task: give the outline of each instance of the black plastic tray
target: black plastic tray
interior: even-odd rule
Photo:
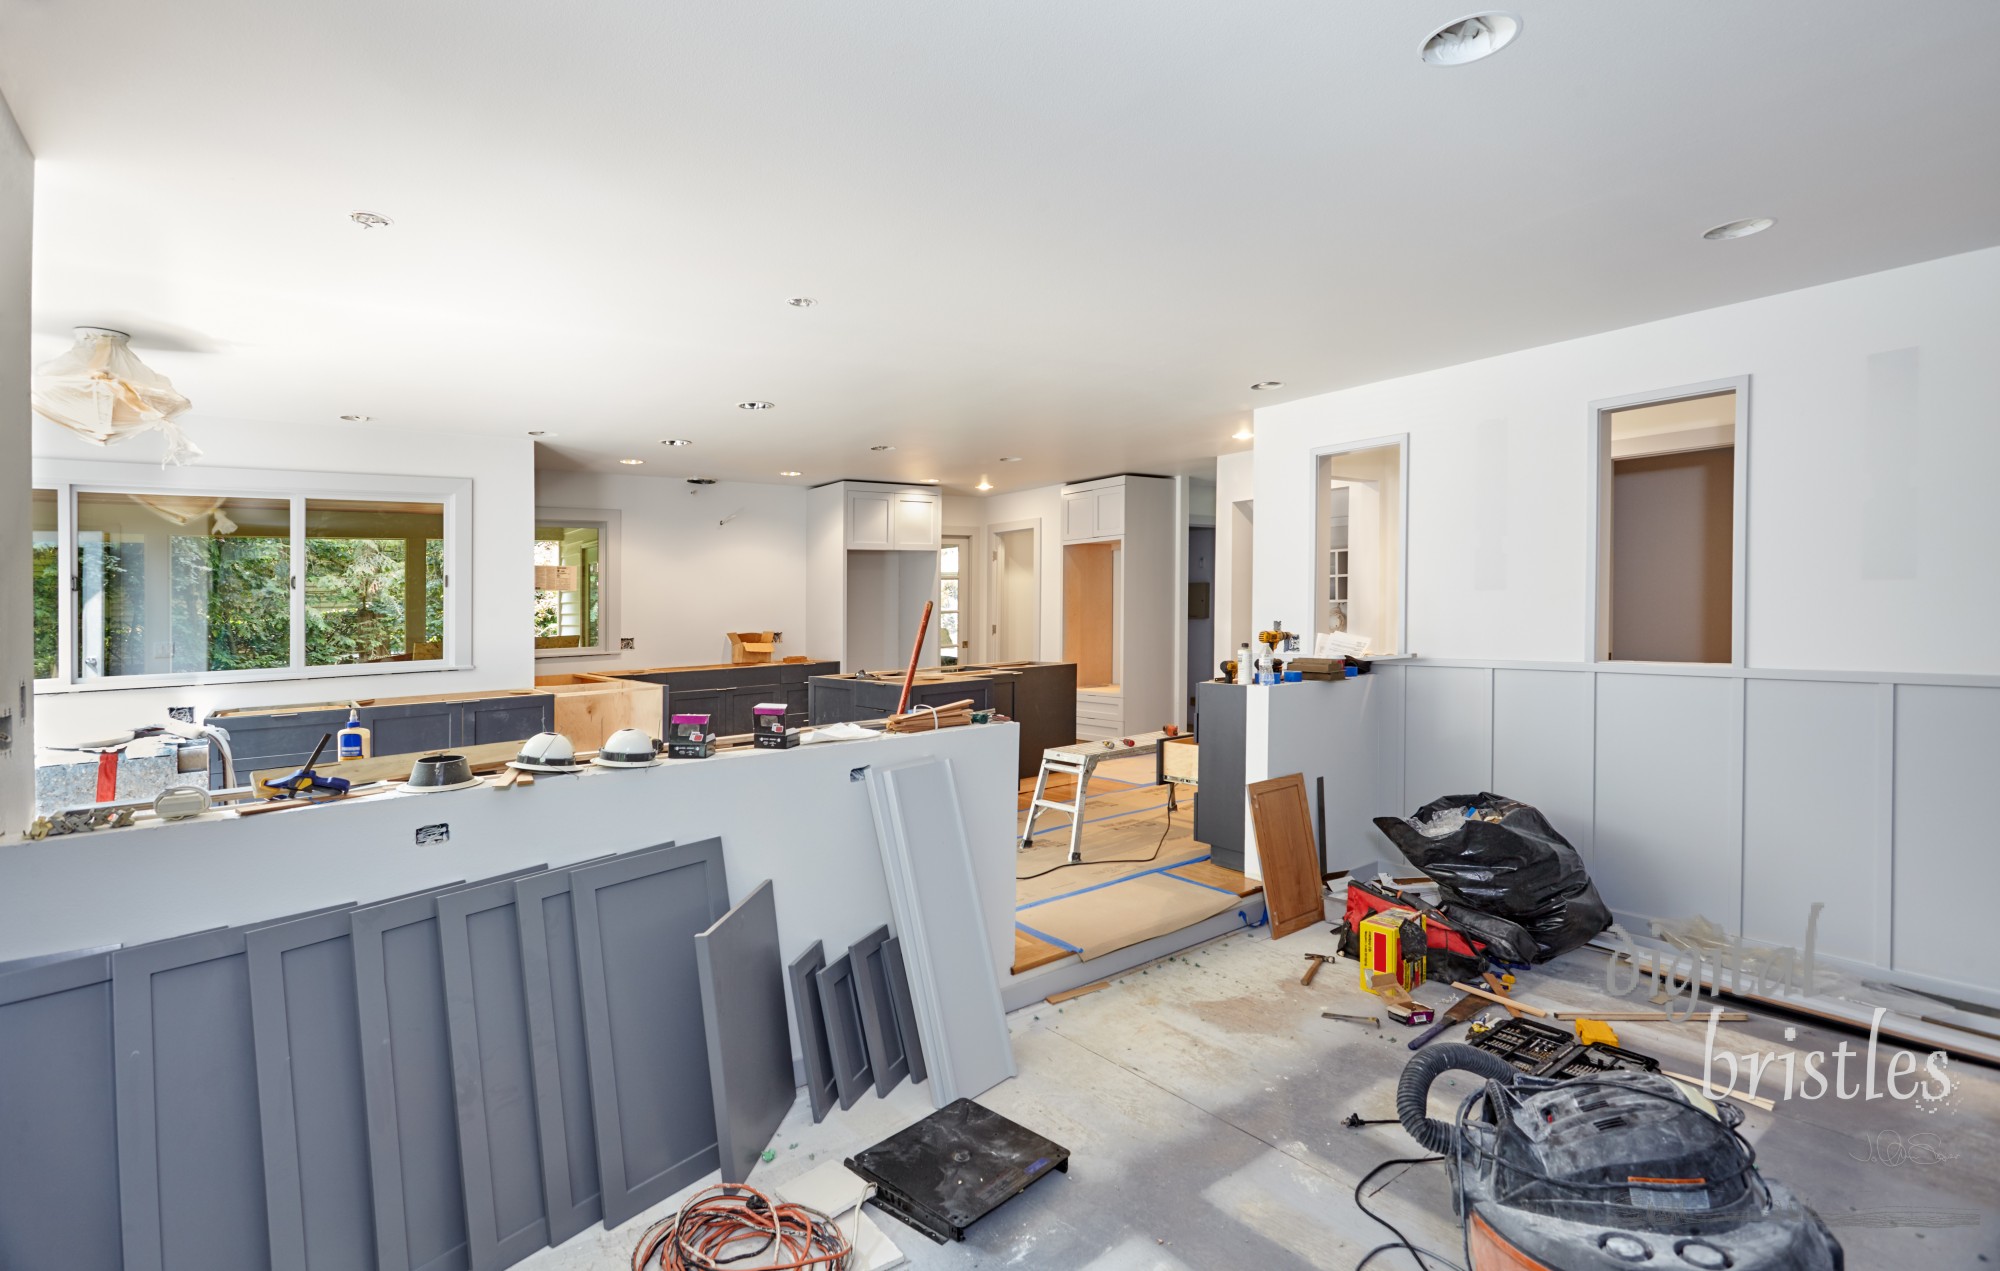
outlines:
[[[966,1229],[1048,1173],[1067,1170],[1069,1150],[968,1099],[961,1099],[844,1162],[847,1167],[878,1188],[873,1203],[937,1242],[963,1241]]]

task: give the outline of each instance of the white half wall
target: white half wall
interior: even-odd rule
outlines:
[[[34,727],[30,510],[28,478],[30,449],[29,358],[31,254],[34,160],[4,100],[0,98],[0,723],[9,738],[0,755],[0,844],[12,840],[33,816],[33,745]]]
[[[460,670],[290,679],[138,689],[77,688],[39,694],[36,741],[46,746],[73,743],[165,719],[168,706],[194,705],[198,717],[216,708],[348,700],[355,697],[415,695],[531,686],[534,673],[532,540],[534,496],[533,443],[529,440],[343,425],[317,454],[313,472],[462,478],[472,481],[472,666]],[[291,450],[318,435],[287,425],[205,420],[196,415],[184,422],[189,435],[205,452],[194,469],[282,469]],[[149,465],[158,464],[163,444],[152,433],[112,448],[97,447],[39,418],[34,424],[34,457]]]
[[[633,637],[635,648],[602,657],[543,657],[536,663],[542,673],[717,663],[731,660],[727,631],[776,630],[784,633],[777,656],[829,656],[830,649],[816,646],[808,622],[808,492],[805,488],[729,481],[697,489],[678,479],[604,474],[543,471],[536,474],[535,500],[538,507],[618,511],[621,521],[615,581],[619,630],[607,632],[614,649],[620,636]]]

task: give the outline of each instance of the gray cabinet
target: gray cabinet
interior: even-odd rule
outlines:
[[[809,719],[814,725],[882,719],[893,714],[901,696],[902,678],[862,680],[848,675],[821,675],[810,680]],[[920,681],[911,688],[910,710],[923,706],[939,707],[970,698],[974,710],[991,708],[993,680],[979,677],[955,677],[944,681]]]
[[[808,678],[838,671],[837,662],[802,662],[659,669],[629,672],[606,672],[613,676],[666,686],[666,714],[709,714],[713,726],[721,736],[751,733],[754,706],[764,703],[786,703],[788,726],[801,726],[808,721]]]
[[[364,699],[359,707],[360,721],[372,731],[372,752],[377,755],[429,753],[497,742],[523,740],[553,727],[553,696],[545,693],[507,692],[450,699]],[[350,708],[343,704],[324,704],[292,710],[257,710],[215,713],[208,721],[229,732],[237,779],[242,783],[253,771],[302,765],[325,734],[337,732],[348,720]],[[211,746],[210,785],[219,788],[223,782],[220,753]],[[322,755],[324,765],[336,762],[332,743]]]

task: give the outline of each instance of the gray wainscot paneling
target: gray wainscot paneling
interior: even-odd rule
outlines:
[[[1966,688],[1904,684],[1896,688],[1894,803],[1894,969],[1999,988],[1991,942],[1993,900],[2000,895],[2000,856],[1991,816],[1980,811],[2000,769],[2000,688]]]
[[[1885,732],[1876,726],[1889,686],[1792,680],[1751,680],[1746,683],[1744,781],[1743,931],[1745,938],[1803,947],[1812,902],[1825,902],[1817,929],[1817,952],[1867,962],[1875,960],[1878,930],[1886,936],[1888,918],[1876,867],[1889,853],[1877,773],[1886,769]]]
[[[1589,864],[1592,860],[1594,699],[1592,674],[1579,672],[1500,669],[1493,671],[1493,791],[1537,806]]]
[[[1596,838],[1592,874],[1611,909],[1629,916],[1677,918],[1700,914],[1732,931],[1740,930],[1742,681],[1730,677],[1611,674],[1598,677],[1596,748]]]
[[[717,1167],[719,1156],[694,940],[728,910],[721,840],[712,840],[646,852],[573,871],[571,888],[576,924],[605,1226],[617,1225]]]
[[[111,957],[103,952],[33,966],[19,967],[0,977],[0,1123],[7,1137],[0,1149],[0,1268],[72,1268],[113,1271],[123,1266],[114,1060]]]
[[[1404,815],[1439,797],[1453,794],[1476,793],[1492,789],[1493,733],[1491,672],[1483,668],[1410,666],[1405,672],[1405,723],[1408,759],[1404,776]]]

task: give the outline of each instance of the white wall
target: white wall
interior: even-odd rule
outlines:
[[[956,527],[979,527],[982,531],[974,549],[984,560],[990,557],[991,548],[983,531],[988,526],[1018,521],[1039,520],[1040,602],[1040,660],[1058,661],[1063,657],[1062,623],[1063,563],[1061,536],[1062,505],[1060,484],[983,497],[946,494],[943,511],[944,524]],[[982,612],[990,612],[990,570],[982,569],[981,588]],[[978,656],[983,660],[989,658],[990,635],[979,647]]]
[[[1701,914],[1755,939],[1797,944],[1812,903],[1827,904],[1819,928],[1822,957],[2000,1003],[2000,974],[1983,938],[2000,875],[1992,834],[1955,819],[2000,767],[2000,572],[1992,563],[2000,516],[1989,486],[2000,457],[2000,250],[1989,250],[1269,408],[1257,420],[1256,612],[1304,613],[1316,585],[1312,449],[1408,432],[1410,663],[1377,663],[1368,739],[1388,757],[1375,789],[1329,800],[1329,837],[1365,852],[1371,815],[1408,811],[1436,796],[1490,789],[1536,803],[1579,848],[1608,904],[1628,922]],[[1748,375],[1748,433],[1739,440],[1748,471],[1748,668],[1586,664],[1590,401]],[[1273,773],[1287,769],[1275,715],[1263,744]]]
[[[1740,375],[1751,376],[1748,437],[1741,453],[1749,468],[1748,660],[1759,667],[2000,674],[2000,571],[1991,564],[2000,518],[1991,480],[2000,458],[2000,249],[1992,249],[1258,410],[1255,458],[1257,508],[1256,613],[1310,614],[1315,569],[1310,480],[1312,448],[1406,432],[1410,434],[1409,647],[1420,656],[1576,661],[1584,655],[1589,402]]]
[[[33,816],[32,612],[29,562],[30,520],[28,479],[30,442],[28,388],[30,282],[33,197],[33,159],[4,100],[0,98],[0,713],[10,714],[11,747],[0,756],[0,844],[19,832]]]
[[[802,488],[754,483],[724,482],[697,489],[678,479],[545,471],[536,474],[536,504],[543,507],[618,511],[622,522],[615,578],[618,629],[607,633],[614,648],[620,636],[634,637],[635,648],[606,657],[543,658],[537,663],[542,674],[626,667],[693,665],[730,661],[727,631],[776,630],[784,634],[776,656],[828,656],[831,650],[815,646],[808,625],[807,491]]]
[[[221,707],[266,705],[530,686],[534,674],[532,619],[533,454],[531,440],[343,426],[336,432],[283,425],[200,420],[198,415],[185,429],[205,453],[195,468],[280,469],[299,466],[285,460],[302,446],[317,442],[312,472],[448,477],[472,480],[472,665],[470,669],[139,689],[77,689],[39,694],[36,741],[44,746],[73,743],[165,719],[169,705],[193,705],[199,714]],[[152,433],[112,448],[97,447],[46,421],[35,420],[33,438],[34,457],[157,464],[163,446]]]

